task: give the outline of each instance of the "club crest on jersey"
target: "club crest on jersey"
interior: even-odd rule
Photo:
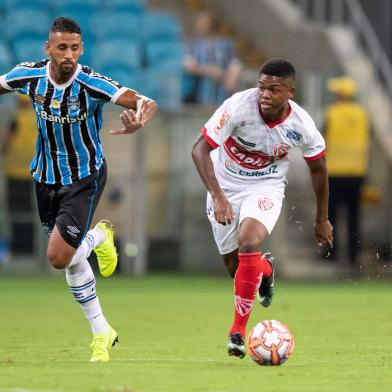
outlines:
[[[288,155],[288,151],[290,146],[284,143],[280,143],[282,144],[277,144],[273,146],[273,154],[275,157],[282,158]]]
[[[228,112],[224,112],[218,122],[218,123],[214,129],[214,133],[217,135],[219,134],[229,118],[230,118],[230,116]]]
[[[302,136],[302,135],[297,132],[294,130],[289,130],[286,135],[287,138],[292,139],[298,142],[299,142]]]
[[[78,110],[80,106],[80,102],[77,96],[71,96],[67,98],[67,102],[68,110],[70,111],[74,111]]]
[[[270,210],[274,205],[273,201],[270,199],[266,197],[263,197],[258,200],[258,205],[261,210],[264,211]]]
[[[37,94],[35,94],[34,97],[34,102],[35,102],[41,105],[44,105],[45,99],[45,97],[41,95]]]

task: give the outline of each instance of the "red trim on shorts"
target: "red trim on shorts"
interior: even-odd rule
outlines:
[[[261,117],[266,125],[270,128],[273,128],[278,125],[284,122],[290,115],[292,111],[292,109],[290,104],[288,101],[289,110],[286,116],[274,122],[271,122],[264,119],[259,103],[257,103],[259,112]]]
[[[210,137],[209,137],[207,133],[207,129],[204,127],[202,131],[202,134],[209,145],[214,149],[215,149],[220,146]]]
[[[325,155],[326,151],[326,148],[318,154],[312,157],[304,157],[305,160],[316,160],[320,158]]]

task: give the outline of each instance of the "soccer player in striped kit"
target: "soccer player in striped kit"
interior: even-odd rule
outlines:
[[[260,249],[271,232],[279,216],[283,200],[289,163],[288,152],[291,148],[299,147],[309,167],[317,203],[314,231],[319,245],[326,244],[332,248],[332,227],[328,218],[328,179],[325,158],[325,143],[309,114],[291,99],[295,91],[294,83],[295,69],[290,63],[282,59],[273,59],[262,65],[257,87],[237,93],[223,103],[208,121],[194,145],[192,155],[198,171],[208,191],[207,202],[207,213],[212,227],[215,240],[229,273],[234,279],[235,301],[235,315],[228,339],[228,353],[241,358],[245,356],[244,338],[247,324],[256,294],[264,308],[271,304],[273,292],[273,263],[270,255],[260,253]],[[218,150],[212,160],[210,154],[214,149]]]
[[[14,91],[29,96],[36,114],[38,135],[35,154],[30,167],[35,184],[39,213],[42,224],[49,237],[47,256],[50,263],[55,269],[65,269],[67,282],[90,324],[93,334],[91,362],[108,362],[109,350],[118,340],[117,332],[109,325],[104,316],[96,292],[94,275],[87,259],[93,249],[96,253],[101,275],[108,277],[114,272],[117,264],[117,254],[113,238],[114,234],[113,227],[109,221],[103,220],[90,230],[90,224],[106,182],[106,165],[99,134],[103,124],[103,104],[110,102],[126,108],[120,116],[123,126],[110,132],[114,135],[132,134],[152,118],[157,107],[155,102],[133,90],[123,87],[111,79],[94,72],[91,68],[78,64],[79,59],[83,52],[82,34],[79,26],[70,18],[58,17],[53,21],[45,47],[49,58],[37,63],[25,62],[16,66],[8,73],[0,76],[0,95]]]

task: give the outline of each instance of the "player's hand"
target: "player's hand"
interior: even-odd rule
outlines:
[[[139,115],[139,119],[136,112],[134,110],[130,109],[126,110],[125,110],[121,113],[120,118],[124,126],[123,128],[114,130],[110,130],[110,133],[113,135],[132,134],[139,129],[144,125]]]
[[[131,134],[133,133],[145,125],[153,116],[157,108],[157,104],[152,100],[148,99],[142,101],[136,112],[132,109],[124,110],[120,116],[120,118],[125,128],[110,131],[111,135],[127,134]]]
[[[230,203],[223,194],[218,196],[217,196],[213,199],[214,205],[214,210],[215,220],[219,223],[223,225],[231,224],[232,220],[233,222],[234,216],[232,206]]]
[[[314,226],[314,232],[318,242],[319,247],[320,246],[327,245],[328,248],[332,249],[333,247],[333,228],[329,220],[327,219],[321,222],[316,222]]]

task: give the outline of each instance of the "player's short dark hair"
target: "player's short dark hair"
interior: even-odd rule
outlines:
[[[259,74],[259,78],[262,74],[266,75],[282,77],[290,77],[295,79],[295,69],[293,65],[288,61],[283,59],[278,58],[276,59],[272,59],[264,63],[261,68]]]
[[[59,32],[63,33],[63,32],[80,34],[81,36],[81,30],[79,25],[72,19],[67,17],[64,17],[60,16],[62,17],[57,17],[53,22],[50,29],[50,32],[55,33]]]

